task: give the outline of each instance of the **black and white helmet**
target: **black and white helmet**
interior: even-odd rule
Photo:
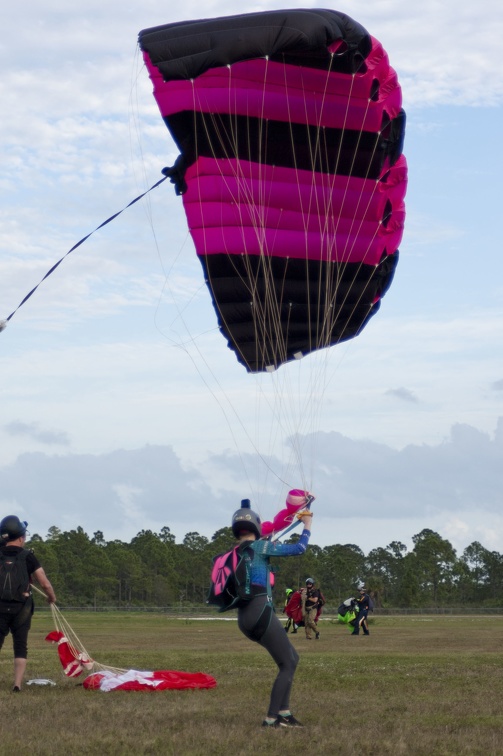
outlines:
[[[261,538],[261,522],[260,518],[255,512],[251,510],[251,505],[249,499],[244,499],[241,503],[241,508],[239,509],[233,514],[231,527],[233,533],[236,538],[243,532],[251,532],[255,534],[257,538]]]

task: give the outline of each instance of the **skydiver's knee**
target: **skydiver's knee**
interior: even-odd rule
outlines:
[[[291,666],[294,672],[298,664],[300,658],[295,648],[292,647],[291,658]]]
[[[28,652],[27,645],[28,644],[20,642],[18,643],[14,643],[14,657],[17,658],[27,659]]]
[[[27,627],[23,627],[23,628],[13,633],[13,643],[14,657],[26,659],[28,654],[28,631]]]

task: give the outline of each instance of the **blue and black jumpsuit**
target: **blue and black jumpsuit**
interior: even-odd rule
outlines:
[[[279,671],[272,688],[268,713],[268,717],[277,717],[279,711],[288,710],[290,694],[294,675],[299,659],[297,652],[290,642],[281,623],[274,612],[273,603],[268,591],[270,569],[269,562],[270,557],[298,556],[305,552],[310,538],[310,531],[305,528],[299,540],[296,544],[286,544],[276,543],[265,540],[250,541],[249,545],[253,552],[253,559],[251,565],[251,580],[254,597],[238,610],[238,626],[245,636],[263,646],[276,662]]]

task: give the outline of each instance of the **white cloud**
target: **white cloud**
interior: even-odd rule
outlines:
[[[434,446],[409,446],[400,451],[370,441],[350,439],[338,433],[323,434],[315,463],[317,470],[314,542],[322,546],[342,542],[355,542],[366,551],[394,540],[405,540],[424,528],[438,528],[459,549],[478,539],[489,549],[499,548],[497,540],[503,533],[500,493],[503,488],[503,472],[500,464],[503,451],[503,421],[501,417],[496,433],[491,436],[468,426],[455,426],[445,443]],[[182,465],[170,446],[147,446],[139,449],[114,451],[108,454],[51,456],[40,453],[23,454],[14,463],[0,467],[0,501],[3,509],[13,508],[28,518],[32,530],[43,534],[52,525],[67,529],[81,526],[90,533],[100,528],[107,539],[130,538],[143,528],[158,530],[167,524],[181,541],[186,532],[195,530],[209,537],[226,524],[241,498],[250,495],[264,519],[270,519],[281,506],[281,498],[276,485],[260,492],[251,490],[241,470],[243,461],[249,469],[259,463],[251,457],[239,460],[235,454],[216,455],[209,452],[206,464],[218,470],[219,486],[212,490],[207,484],[205,467]],[[475,509],[477,526],[472,525]]]
[[[390,389],[385,393],[389,396],[394,397],[402,401],[413,403],[417,403],[418,401],[417,397],[409,390],[403,387],[401,387],[394,389]]]
[[[174,525],[182,537],[179,527],[199,523],[204,530],[211,529],[211,523],[217,518],[221,505],[213,498],[207,515],[201,507],[201,502],[211,499],[196,470],[184,471],[171,448],[150,446],[134,451],[118,450],[106,455],[78,455],[50,456],[39,453],[21,455],[14,464],[0,469],[2,509],[15,506],[15,511],[27,511],[31,531],[43,534],[52,524],[67,530],[80,525],[90,533],[100,528],[110,538],[130,538],[143,528],[159,529],[165,524]]]
[[[8,436],[26,436],[43,445],[51,445],[70,446],[70,440],[67,433],[59,431],[44,429],[40,427],[37,423],[32,423],[28,424],[17,421],[12,421],[4,426],[4,430]]]
[[[461,5],[453,0],[426,0],[420,4],[378,1],[370,4],[364,0],[355,0],[346,11],[360,21],[382,42],[390,55],[390,59],[401,78],[406,108],[417,108],[439,104],[478,106],[501,104],[503,96],[503,80],[495,67],[503,31],[503,13],[499,0],[485,0],[481,3]]]
[[[280,486],[272,473],[263,473],[250,440],[256,441],[273,470],[294,481],[312,476],[317,485],[320,529],[330,541],[358,542],[362,519],[348,517],[350,503],[366,524],[364,548],[406,538],[423,526],[452,531],[458,542],[477,534],[495,543],[503,531],[494,506],[502,486],[493,455],[501,452],[501,428],[494,437],[495,418],[503,414],[500,348],[503,337],[499,212],[500,128],[503,81],[499,68],[503,12],[500,0],[461,5],[453,0],[425,0],[421,5],[390,0],[351,0],[345,10],[381,40],[400,76],[409,120],[406,148],[410,169],[407,228],[396,278],[379,314],[357,340],[334,351],[324,378],[332,378],[325,389],[314,388],[307,403],[284,404],[283,429],[261,393],[260,382],[245,375],[217,333],[214,316],[187,233],[182,207],[168,182],[77,249],[45,282],[0,335],[0,370],[3,504],[42,524],[105,530],[107,538],[165,524],[172,510],[166,494],[166,480],[188,516],[175,522],[177,536],[197,527],[211,536],[214,518],[224,525],[244,487],[258,494],[262,507],[272,506]],[[160,168],[173,163],[178,153],[160,117],[136,48],[138,30],[161,23],[284,7],[318,7],[313,0],[188,2],[170,8],[153,0],[126,7],[116,1],[87,0],[75,6],[61,0],[48,0],[30,8],[5,2],[0,12],[3,29],[17,29],[0,44],[2,116],[0,242],[0,317],[6,317],[55,262],[82,237],[161,177]],[[297,432],[306,444],[305,470],[293,469],[285,438]],[[479,506],[496,522],[494,531],[476,524]],[[55,442],[73,454],[52,457],[39,453]],[[136,468],[147,463],[155,468],[150,481]],[[324,431],[311,451],[309,432]],[[329,504],[336,496],[336,522]],[[28,484],[33,472],[40,490]],[[286,389],[278,372],[278,393]]]

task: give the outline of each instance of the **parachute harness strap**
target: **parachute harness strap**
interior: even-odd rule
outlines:
[[[0,332],[4,329],[12,318],[16,313],[36,291],[43,282],[56,270],[66,257],[85,242],[96,232],[114,220],[126,210],[136,203],[169,178],[172,176],[168,172],[165,176],[154,184],[147,190],[127,204],[124,208],[114,214],[104,221],[92,231],[85,236],[70,249],[65,254],[62,258],[51,267],[39,282],[22,300],[13,312],[4,320],[0,321]],[[171,169],[164,169],[169,171]]]

